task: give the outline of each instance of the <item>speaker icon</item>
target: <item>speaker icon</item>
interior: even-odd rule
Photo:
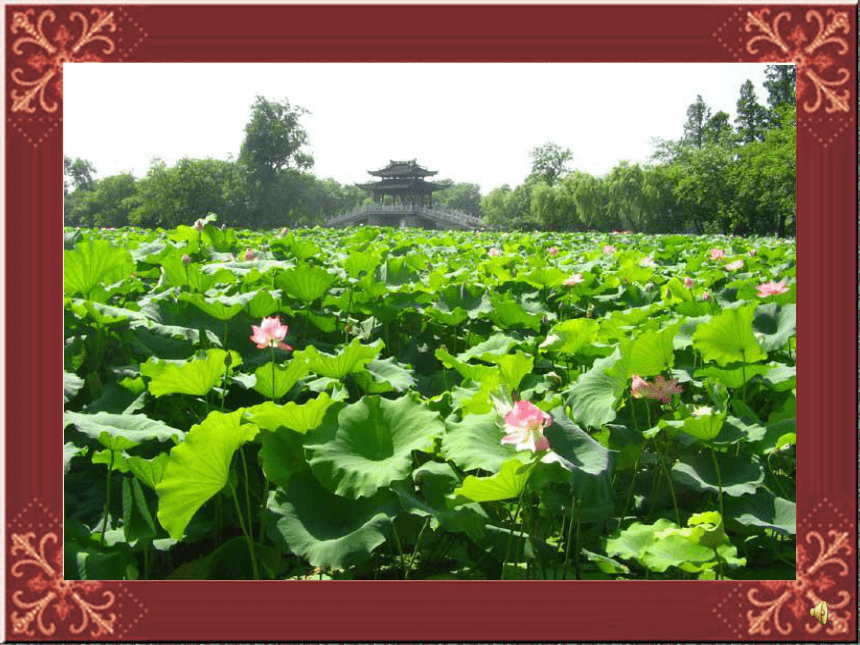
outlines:
[[[829,616],[830,616],[827,604],[823,600],[820,603],[810,610],[810,615],[814,617],[822,626],[829,622]],[[829,623],[832,625],[832,622]]]

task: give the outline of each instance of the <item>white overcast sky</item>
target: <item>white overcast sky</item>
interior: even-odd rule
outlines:
[[[741,84],[752,79],[759,101],[765,105],[764,64],[674,64],[397,63],[295,64],[78,63],[64,65],[64,154],[92,161],[99,178],[126,171],[142,178],[156,156],[171,165],[183,157],[225,159],[238,156],[255,95],[304,107],[311,112],[300,119],[307,132],[316,176],[353,184],[372,180],[365,171],[384,167],[390,159],[413,159],[439,173],[436,178],[479,184],[483,194],[503,184],[520,185],[530,170],[529,150],[550,141],[573,150],[572,167],[601,177],[621,160],[646,163],[654,149],[652,138],[675,139],[681,137],[687,109],[699,93],[714,113],[722,109],[734,117]]]

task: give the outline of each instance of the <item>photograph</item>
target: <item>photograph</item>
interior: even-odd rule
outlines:
[[[726,64],[171,64],[67,65],[64,78],[64,357],[65,577],[90,580],[687,580],[794,579],[796,544],[796,66]],[[601,85],[603,101],[582,102],[582,91]],[[672,88],[647,100],[649,87]]]

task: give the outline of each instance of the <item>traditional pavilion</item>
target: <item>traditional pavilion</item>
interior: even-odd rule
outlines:
[[[372,194],[374,203],[350,212],[331,217],[327,222],[327,226],[340,227],[360,225],[414,227],[429,229],[475,229],[481,227],[481,220],[460,211],[441,208],[433,203],[433,192],[444,190],[448,187],[425,179],[438,173],[422,166],[415,159],[404,161],[391,161],[382,169],[367,172],[380,180],[358,186]]]

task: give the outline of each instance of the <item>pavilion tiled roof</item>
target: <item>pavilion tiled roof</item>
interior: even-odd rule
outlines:
[[[416,159],[411,160],[399,161],[390,160],[389,165],[379,170],[372,171],[368,171],[369,174],[379,177],[424,177],[436,175],[438,171],[431,171],[418,164]]]
[[[445,190],[448,186],[447,185],[424,181],[423,179],[415,177],[409,177],[405,178],[396,178],[384,179],[380,181],[366,184],[359,184],[359,188],[375,192],[407,192],[420,193]]]

